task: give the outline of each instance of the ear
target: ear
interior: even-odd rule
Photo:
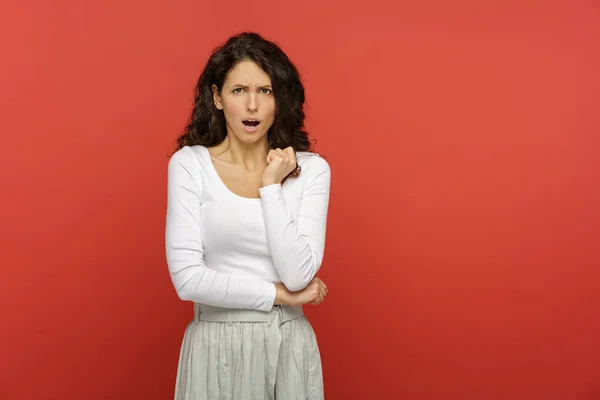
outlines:
[[[223,106],[221,97],[218,90],[217,86],[213,84],[212,87],[213,95],[213,99],[215,107],[220,110],[223,110]]]

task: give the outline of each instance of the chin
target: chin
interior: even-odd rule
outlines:
[[[235,135],[237,140],[244,143],[249,144],[254,144],[259,142],[264,139],[265,141],[266,139],[266,132],[265,134],[255,133],[250,134],[245,132],[240,133],[242,134],[237,134]]]

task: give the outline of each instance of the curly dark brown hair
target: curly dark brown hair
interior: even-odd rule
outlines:
[[[269,149],[291,147],[296,151],[312,151],[312,146],[304,127],[305,115],[304,111],[305,93],[298,70],[278,45],[253,32],[244,32],[230,38],[222,45],[216,48],[208,60],[195,88],[195,98],[190,120],[182,134],[176,140],[176,151],[186,146],[199,145],[210,147],[220,144],[226,138],[227,132],[223,111],[214,106],[212,86],[215,85],[220,93],[228,73],[241,61],[253,61],[270,76],[275,102],[275,120],[267,134]],[[298,167],[290,176],[297,176],[300,171]]]

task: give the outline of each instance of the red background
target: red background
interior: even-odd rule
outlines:
[[[0,25],[2,56],[0,80],[1,183],[0,390],[1,399],[172,399],[179,348],[192,306],[179,301],[170,283],[164,256],[164,224],[167,156],[190,111],[193,87],[211,48],[242,29],[256,30],[279,43],[300,68],[307,88],[307,126],[332,167],[333,179],[327,250],[321,275],[331,289],[324,305],[307,309],[322,347],[327,399],[514,399],[600,400],[600,4],[596,1],[404,1],[383,3],[285,2],[115,1],[3,1]]]

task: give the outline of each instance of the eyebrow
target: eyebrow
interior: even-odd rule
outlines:
[[[249,89],[249,86],[241,84],[234,84],[233,87],[240,88]],[[270,85],[262,85],[264,86],[259,86],[258,89],[266,88],[271,89],[272,89],[272,86]]]

